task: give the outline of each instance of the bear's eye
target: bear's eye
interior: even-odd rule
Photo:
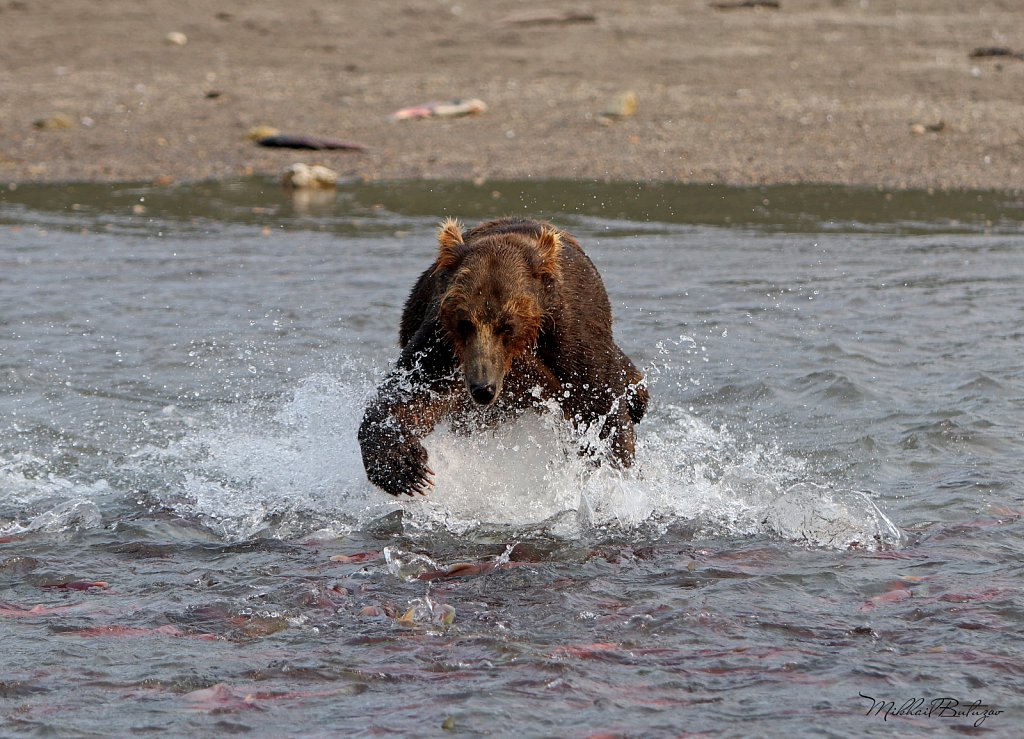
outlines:
[[[464,319],[457,322],[456,327],[456,333],[462,338],[467,338],[473,333],[474,329],[473,322]]]
[[[504,339],[510,338],[514,334],[514,329],[511,324],[506,322],[497,325],[494,330],[495,335]]]

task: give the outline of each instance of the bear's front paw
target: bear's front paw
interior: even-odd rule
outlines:
[[[378,449],[372,459],[364,459],[368,477],[375,484],[389,494],[396,496],[404,494],[410,496],[417,494],[425,495],[433,485],[431,477],[434,473],[427,465],[428,455],[421,443],[415,439],[409,439],[384,449]]]

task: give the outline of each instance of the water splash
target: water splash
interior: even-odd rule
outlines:
[[[416,580],[425,573],[442,569],[443,565],[424,554],[408,552],[396,547],[385,547],[382,552],[388,571],[395,577],[406,582],[411,582]]]
[[[365,478],[355,434],[370,387],[370,382],[345,382],[328,375],[313,375],[300,382],[286,402],[268,411],[264,403],[254,403],[218,413],[165,447],[149,446],[136,453],[130,463],[137,472],[154,472],[166,482],[156,493],[161,502],[186,515],[197,517],[226,539],[242,539],[262,534],[284,537],[306,533],[313,527],[341,533],[395,509],[395,503],[372,488]]]
[[[596,440],[573,433],[557,414],[530,414],[493,430],[464,435],[442,426],[425,440],[436,485],[427,498],[393,499],[372,487],[365,478],[355,434],[366,402],[374,390],[373,372],[358,371],[343,378],[316,374],[299,383],[289,399],[269,411],[254,405],[186,434],[181,440],[155,453],[162,463],[182,468],[179,487],[165,492],[165,500],[182,513],[200,518],[225,538],[243,538],[255,535],[293,536],[317,529],[344,531],[365,526],[396,510],[403,511],[403,524],[410,532],[442,530],[464,537],[498,525],[512,531],[529,528],[564,538],[577,538],[598,527],[624,531],[685,521],[697,537],[765,536],[825,547],[899,547],[901,534],[865,494],[814,477],[805,464],[766,440],[741,443],[728,429],[716,428],[674,403],[655,404],[649,417],[639,427],[636,464],[629,471],[594,465],[580,447],[592,447]]]
[[[797,483],[774,498],[766,508],[764,523],[768,530],[786,539],[811,545],[833,548],[873,548],[899,546],[904,541],[901,532],[882,512],[866,493],[858,491],[841,492],[829,490],[823,486],[812,483]]]
[[[32,532],[45,532],[56,533],[71,530],[95,528],[103,523],[97,501],[111,492],[109,483],[102,479],[88,483],[79,482],[47,470],[48,462],[33,455],[16,455],[12,460],[0,460],[0,488],[4,494],[4,499],[0,505],[0,535],[6,536]]]

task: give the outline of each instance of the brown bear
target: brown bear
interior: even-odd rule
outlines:
[[[648,399],[644,376],[613,341],[610,304],[601,277],[574,237],[544,222],[520,218],[492,220],[466,231],[451,218],[440,225],[437,261],[419,277],[404,307],[400,328],[401,355],[368,407],[357,435],[368,480],[392,495],[426,493],[433,475],[421,439],[444,419],[463,432],[494,423],[530,408],[541,409],[553,400],[577,429],[585,430],[600,422],[599,437],[606,440],[612,464],[628,468],[634,458],[634,426],[645,415]]]

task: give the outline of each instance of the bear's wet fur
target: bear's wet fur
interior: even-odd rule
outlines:
[[[365,412],[358,436],[369,481],[393,495],[425,493],[432,483],[427,454],[420,441],[442,420],[450,420],[455,428],[470,430],[554,400],[577,429],[601,422],[600,438],[608,440],[610,462],[623,468],[632,465],[634,454],[634,426],[645,415],[648,399],[644,376],[613,341],[611,308],[600,274],[572,235],[547,223],[521,217],[493,220],[467,230],[451,218],[440,225],[438,258],[418,279],[404,307],[400,328],[401,355]]]

